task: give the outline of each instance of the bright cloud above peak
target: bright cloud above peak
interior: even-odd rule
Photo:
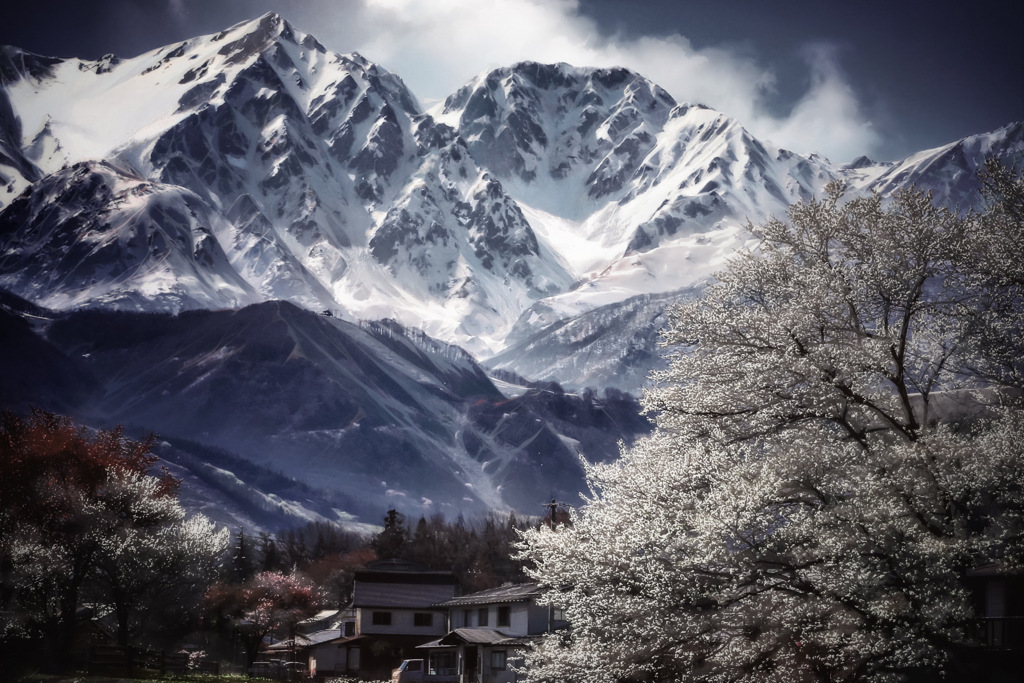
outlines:
[[[599,67],[621,66],[634,70],[665,88],[678,102],[703,103],[733,117],[757,136],[785,148],[804,153],[817,152],[839,162],[878,152],[882,142],[838,64],[836,51],[824,45],[810,46],[804,51],[810,73],[810,86],[786,114],[773,113],[768,105],[776,83],[775,73],[742,49],[727,47],[695,48],[684,35],[628,37],[602,34],[596,22],[582,14],[576,0],[436,0],[359,0],[343,3],[320,0],[309,5],[300,5],[294,19],[298,26],[311,32],[336,51],[357,51],[399,75],[428,106],[455,91],[480,72],[525,60]]]

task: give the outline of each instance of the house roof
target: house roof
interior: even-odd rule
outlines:
[[[429,608],[452,598],[456,593],[456,581],[454,575],[450,572],[408,571],[364,571],[356,571],[353,587],[353,606],[358,608],[363,607],[380,607],[420,609]]]
[[[326,629],[297,637],[299,643],[309,647],[341,638],[343,632],[339,629]]]
[[[436,608],[437,603],[442,603],[452,597],[455,591],[454,585],[421,585],[361,583],[357,582],[354,588],[353,597],[353,604],[357,607],[380,607],[421,609]]]
[[[442,603],[441,606],[450,607],[502,603],[521,602],[528,601],[540,595],[541,590],[537,583],[526,583],[524,584],[506,584],[499,587],[455,597]]]
[[[326,629],[303,635],[298,635],[293,639],[289,638],[278,642],[268,647],[267,650],[290,650],[293,646],[297,648],[304,648],[309,647],[341,638],[341,629]]]
[[[485,644],[494,644],[510,638],[511,636],[494,629],[476,627],[474,628],[459,628],[452,631],[438,641],[439,645],[452,645],[460,643]]]
[[[455,645],[441,645],[440,639],[436,639],[416,646],[417,649],[454,649]]]
[[[471,628],[457,628],[439,639],[417,646],[420,649],[443,649],[462,644],[497,645],[510,646],[525,645],[536,640],[538,636],[511,636],[495,629],[475,627]]]
[[[331,609],[327,610],[321,610],[314,615],[298,622],[298,625],[314,623],[327,620],[340,614],[341,610],[335,609]]]
[[[342,636],[342,631],[339,629],[326,629],[305,635],[297,635],[294,640],[294,649],[303,649],[331,642],[341,642],[364,638],[360,635],[356,636]],[[266,650],[271,651],[288,651],[293,649],[293,639],[285,639],[267,647]]]

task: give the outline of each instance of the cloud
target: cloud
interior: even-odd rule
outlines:
[[[725,47],[695,48],[684,35],[632,37],[604,34],[596,22],[581,13],[577,0],[311,0],[285,12],[300,28],[313,33],[334,51],[357,51],[402,77],[427,106],[447,96],[480,72],[519,61],[566,62],[580,66],[623,66],[637,71],[667,89],[678,101],[706,104],[734,117],[754,134],[783,147],[803,153],[820,152],[838,162],[877,152],[882,142],[838,64],[837,52],[826,45],[813,45],[804,50],[810,76],[809,90],[783,115],[772,113],[768,105],[776,80],[774,71],[740,48]]]
[[[790,140],[803,146],[799,151],[819,151],[840,161],[848,161],[862,154],[872,154],[882,147],[882,137],[864,114],[856,94],[845,78],[839,66],[836,49],[830,45],[816,44],[805,47],[804,56],[811,73],[811,86],[785,118],[770,118],[757,121],[755,125],[765,128],[765,136],[777,140]]]

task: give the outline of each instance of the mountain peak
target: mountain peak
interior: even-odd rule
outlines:
[[[281,16],[273,12],[269,12],[256,19],[240,23],[214,36],[212,40],[217,41],[232,38],[219,49],[219,55],[226,56],[229,64],[243,61],[251,55],[265,50],[280,39],[296,43],[295,31]]]

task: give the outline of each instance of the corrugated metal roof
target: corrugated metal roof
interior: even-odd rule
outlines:
[[[503,633],[494,629],[476,627],[472,628],[459,628],[452,631],[437,642],[441,645],[451,645],[460,642],[478,644],[490,644],[497,643],[510,638],[508,634]]]
[[[495,644],[509,646],[523,646],[530,645],[537,642],[542,636],[532,635],[534,636],[521,636],[511,637]]]
[[[309,647],[342,638],[342,633],[340,629],[326,629],[303,635],[298,635],[293,639],[286,639],[267,647],[267,650],[277,651],[282,650],[289,650],[295,647],[299,649]]]
[[[342,633],[340,629],[327,629],[308,634],[304,637],[298,637],[299,643],[308,646],[315,645],[337,639],[341,637]]]
[[[457,628],[439,639],[416,647],[426,649],[435,649],[455,646],[461,644],[472,644],[514,646],[523,646],[536,641],[539,636],[511,636],[495,629],[475,627],[471,628]]]
[[[537,583],[527,583],[523,584],[508,584],[495,588],[456,597],[441,604],[448,607],[468,605],[520,602],[530,600],[540,595],[541,590]]]
[[[416,649],[454,649],[456,645],[442,645],[440,639],[438,639],[416,646]]]

